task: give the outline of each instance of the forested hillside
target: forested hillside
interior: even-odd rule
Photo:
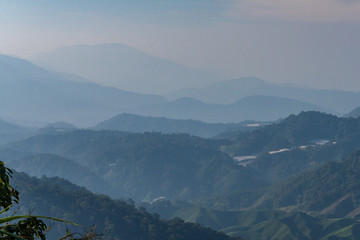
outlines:
[[[360,224],[356,218],[328,218],[312,216],[302,212],[278,210],[236,210],[232,211],[218,210],[196,206],[190,206],[180,202],[162,200],[151,204],[147,207],[150,211],[157,212],[162,216],[166,216],[170,218],[174,216],[178,216],[188,221],[200,223],[222,231],[232,236],[241,236],[245,239],[252,240],[264,239],[279,240],[312,240],[351,239],[356,239],[360,229]]]
[[[303,211],[316,215],[321,215],[333,217],[357,216],[360,211],[356,208],[360,207],[360,196],[359,192],[360,176],[360,152],[356,152],[349,157],[339,162],[330,162],[314,170],[304,172],[293,177],[284,180],[265,188],[252,191],[236,191],[215,197],[199,200],[198,204],[210,207],[232,210],[233,209],[283,209]]]
[[[226,149],[232,155],[238,155],[255,154],[264,151],[269,151],[300,146],[303,145],[308,145],[312,140],[321,139],[335,139],[345,133],[340,131],[342,126],[348,122],[352,122],[349,124],[356,125],[360,128],[360,121],[339,118],[333,115],[316,112],[303,112],[297,115],[291,115],[278,123],[266,126],[255,131],[247,133],[241,132],[234,139],[234,144]]]
[[[339,162],[330,162],[323,166],[315,170],[301,174],[293,178],[288,179],[281,183],[269,188],[263,197],[262,197],[252,206],[256,208],[265,208],[270,209],[284,207],[294,207],[300,210],[315,212],[318,214],[327,215],[334,217],[343,217],[347,215],[357,215],[359,211],[357,208],[360,207],[360,152],[357,152],[348,158]]]
[[[80,186],[83,186],[97,193],[101,193],[109,195],[115,194],[119,197],[125,195],[122,193],[117,191],[99,175],[87,168],[80,165],[74,161],[69,159],[52,154],[45,154],[37,153],[33,154],[29,153],[21,157],[15,159],[11,161],[8,159],[3,159],[6,161],[9,168],[15,169],[20,172],[25,172],[31,176],[40,177],[44,176],[51,177],[60,177],[68,180],[71,182]]]
[[[180,198],[186,199],[214,195],[237,189],[251,189],[266,186],[265,182],[258,180],[254,172],[236,164],[229,156],[217,149],[223,141],[208,140],[183,134],[171,134],[149,133],[136,134],[113,131],[101,131],[79,130],[74,132],[52,135],[39,135],[20,142],[9,144],[8,148],[35,153],[50,153],[70,159],[100,176],[109,184],[118,191],[110,195],[115,197],[128,196],[138,200],[150,200],[157,197]],[[22,166],[18,160],[18,167]],[[63,160],[56,164],[63,164]],[[90,188],[94,191],[98,189]]]
[[[253,169],[263,176],[267,180],[273,182],[295,175],[303,171],[314,169],[329,161],[338,161],[348,156],[353,152],[359,150],[360,142],[360,119],[352,118],[339,118],[335,116],[318,112],[303,112],[298,115],[292,115],[281,121],[275,124],[268,125],[250,132],[241,132],[236,136],[232,136],[233,143],[223,146],[223,150],[233,156],[244,156],[251,155],[257,157],[246,163],[246,166]]]
[[[45,215],[64,219],[78,223],[81,227],[69,226],[73,232],[83,233],[88,230],[93,226],[96,226],[95,231],[106,239],[158,240],[160,239],[193,240],[204,239],[215,240],[227,240],[234,239],[225,235],[199,225],[185,222],[177,218],[169,220],[161,220],[158,215],[149,213],[144,209],[136,209],[132,201],[116,200],[112,200],[108,197],[104,195],[96,195],[83,188],[79,187],[59,178],[48,178],[44,177],[40,179],[34,178],[22,173],[15,173],[13,179],[12,185],[20,192],[20,207],[19,211],[26,213],[30,210],[33,215]],[[48,239],[54,239],[63,236],[65,231],[65,226],[61,223],[56,223],[48,235]]]
[[[228,139],[204,139],[183,134],[139,133],[130,133],[115,131],[78,130],[58,133],[46,133],[21,141],[7,145],[7,148],[28,153],[32,155],[47,153],[59,170],[53,171],[46,168],[46,164],[38,164],[42,170],[37,172],[37,177],[43,171],[50,176],[60,176],[72,181],[77,178],[69,178],[67,174],[60,175],[66,161],[71,161],[79,165],[88,172],[95,172],[94,177],[99,176],[100,182],[104,181],[115,190],[109,194],[114,197],[127,196],[140,200],[150,201],[155,198],[160,197],[190,199],[208,197],[233,191],[243,191],[256,189],[308,170],[317,168],[329,161],[339,161],[358,149],[360,142],[360,120],[353,118],[339,118],[332,115],[316,112],[304,112],[298,115],[292,115],[277,123],[261,127],[253,131],[242,132]],[[30,162],[35,161],[34,157],[28,156],[22,159],[17,158],[12,166],[16,167],[20,170],[26,170]],[[230,157],[227,153],[234,157],[252,155],[254,158],[244,164]],[[83,185],[80,175],[75,182],[88,187],[93,191],[99,192],[100,187],[95,184]]]
[[[167,218],[178,216],[186,220],[200,223],[225,232],[233,236],[240,236],[250,240],[262,239],[285,240],[289,239],[300,240],[356,239],[360,232],[360,225],[358,220],[360,216],[360,196],[359,192],[360,186],[360,151],[353,154],[348,158],[339,162],[330,162],[315,170],[306,172],[264,189],[253,191],[234,192],[190,203],[175,200],[171,201],[162,199],[144,205],[149,211],[158,213]]]

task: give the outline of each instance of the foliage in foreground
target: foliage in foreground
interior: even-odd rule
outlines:
[[[49,229],[43,220],[47,219],[53,221],[57,221],[76,225],[76,224],[59,219],[51,217],[40,216],[24,215],[9,215],[8,212],[11,207],[13,203],[19,203],[19,192],[13,188],[10,184],[10,179],[13,173],[9,168],[5,167],[4,163],[0,160],[0,230],[0,239],[7,240],[11,240],[15,239],[20,240],[32,240],[37,239],[46,240],[46,234]],[[62,240],[69,239],[67,240],[73,239],[74,234],[66,233],[68,234],[61,238]],[[92,238],[84,238],[82,237],[78,239],[94,239],[98,235],[94,234]]]
[[[36,217],[28,216],[12,216],[8,217],[0,217],[0,239],[34,239],[36,238],[45,239],[44,231],[46,230],[46,226],[44,222]],[[12,205],[12,202],[18,203],[19,199],[19,192],[10,186],[9,180],[12,175],[12,171],[4,166],[4,162],[0,162],[0,206],[2,215],[9,210]],[[13,221],[19,219],[23,219],[16,223],[12,223]]]

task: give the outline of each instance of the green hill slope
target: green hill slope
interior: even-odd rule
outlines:
[[[44,176],[51,177],[58,177],[66,179],[73,183],[87,188],[92,190],[93,192],[107,194],[117,194],[117,198],[124,195],[120,192],[116,191],[110,184],[105,181],[98,175],[92,171],[85,167],[81,166],[77,163],[69,159],[55,155],[51,154],[41,154],[37,153],[35,154],[28,154],[10,161],[6,160],[4,161],[6,165],[10,168],[14,169],[19,172],[25,172],[31,176],[40,177]]]
[[[73,132],[55,135],[39,135],[26,140],[8,145],[9,148],[36,153],[49,153],[58,155],[72,160],[94,172],[115,188],[133,198],[141,200],[149,200],[163,196],[170,198],[179,198],[186,199],[223,193],[237,189],[251,189],[261,187],[266,185],[263,181],[257,180],[256,174],[236,164],[230,157],[218,150],[218,145],[216,141],[208,140],[183,134],[170,134],[150,133],[136,134],[113,131],[100,131],[80,130]]]
[[[94,225],[96,226],[96,231],[103,234],[106,239],[160,240],[158,239],[196,240],[200,239],[221,240],[230,240],[231,238],[226,235],[198,225],[190,223],[186,223],[180,219],[164,220],[160,220],[158,215],[151,214],[142,209],[136,209],[132,203],[121,200],[112,200],[108,197],[103,195],[96,195],[91,193],[84,188],[81,188],[59,178],[44,178],[40,179],[32,178],[25,174],[17,172],[14,176],[12,185],[15,186],[20,193],[20,204],[21,208],[18,211],[26,213],[31,210],[33,214],[46,215],[54,217],[66,219],[78,223],[87,230]],[[61,224],[55,224],[47,237],[50,239],[56,239],[64,233],[64,226]],[[83,230],[73,226],[68,226],[74,231],[81,231]]]
[[[356,152],[349,157],[339,162],[330,162],[314,170],[304,172],[288,179],[283,180],[269,187],[261,189],[249,191],[236,191],[196,201],[197,204],[211,208],[224,209],[230,210],[237,209],[282,209],[304,211],[316,216],[319,215],[329,217],[350,217],[359,216],[360,212],[360,152]]]
[[[239,133],[237,137],[234,138],[234,144],[226,149],[231,155],[247,155],[256,154],[263,151],[270,151],[285,148],[290,148],[295,146],[308,145],[312,140],[321,139],[332,139],[340,135],[339,128],[344,121],[348,121],[348,119],[342,119],[332,115],[318,112],[303,112],[297,115],[291,115],[282,121],[276,124],[268,125],[264,127],[248,133]],[[357,123],[359,128],[360,123]]]
[[[147,206],[151,212],[159,212],[161,216],[165,216],[169,218],[176,216],[180,217],[187,221],[200,223],[222,231],[233,236],[241,236],[245,239],[252,240],[264,239],[281,240],[298,240],[343,239],[341,238],[333,238],[342,236],[345,239],[355,239],[360,236],[356,230],[360,224],[355,218],[342,218],[330,219],[319,217],[314,217],[305,213],[279,210],[262,210],[240,211],[224,211],[205,208],[197,206],[185,205],[175,201],[160,200]]]
[[[268,209],[284,207],[290,207],[332,216],[335,217],[342,217],[347,215],[360,206],[360,152],[357,152],[348,158],[340,162],[330,162],[323,166],[315,170],[304,173],[269,188],[266,192],[253,206],[257,208],[266,208]]]
[[[298,115],[292,115],[280,122],[275,124],[265,126],[251,132],[243,132],[232,138],[233,143],[223,147],[224,151],[234,156],[241,156],[254,155],[257,157],[245,165],[253,169],[270,181],[274,182],[320,166],[329,161],[338,161],[346,157],[351,153],[360,149],[360,119],[350,118],[339,118],[335,116],[318,112],[303,112]]]

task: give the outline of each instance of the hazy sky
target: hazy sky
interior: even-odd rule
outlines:
[[[360,0],[195,0],[21,0],[0,0],[0,53],[10,54],[26,58],[36,53],[49,51],[63,45],[109,43],[122,43],[139,49],[155,56],[166,58],[191,67],[210,69],[223,75],[223,79],[246,76],[255,76],[271,82],[292,83],[321,88],[349,89],[360,92]]]

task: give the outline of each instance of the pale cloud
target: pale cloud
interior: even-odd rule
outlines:
[[[341,22],[356,23],[360,22],[360,1],[356,0],[230,0],[231,8],[226,12],[226,16],[234,20],[243,21],[288,21],[311,22]]]

